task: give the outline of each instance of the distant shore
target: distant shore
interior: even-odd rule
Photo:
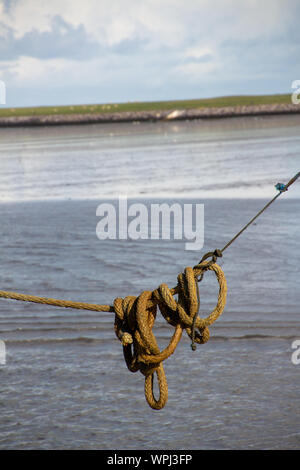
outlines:
[[[201,100],[178,101],[168,102],[129,103],[106,105],[86,105],[30,108],[12,108],[0,110],[0,127],[73,125],[79,124],[132,122],[147,121],[151,122],[162,121],[205,119],[213,119],[234,117],[294,114],[300,113],[300,105],[291,104],[289,95],[275,95],[273,96],[239,97],[230,97]]]

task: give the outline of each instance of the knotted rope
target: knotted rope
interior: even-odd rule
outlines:
[[[138,297],[128,296],[124,298],[116,298],[114,302],[115,320],[115,331],[116,335],[122,343],[124,356],[127,367],[132,372],[140,371],[145,377],[145,398],[152,409],[160,409],[164,407],[168,398],[168,389],[166,377],[162,363],[174,352],[181,338],[184,329],[191,339],[197,343],[202,344],[207,342],[210,335],[208,327],[220,316],[225,307],[227,291],[227,285],[225,276],[220,266],[215,263],[204,261],[193,268],[189,267],[185,268],[184,273],[179,274],[177,287],[170,289],[164,282],[154,291],[144,291]],[[219,292],[217,305],[211,313],[204,320],[197,315],[199,310],[198,277],[203,275],[206,270],[212,270],[216,275],[219,285]],[[152,329],[157,315],[157,306],[167,322],[176,329],[168,345],[164,350],[160,351]],[[156,372],[159,388],[159,399],[155,398],[153,388],[154,376]],[[174,294],[178,294],[178,301],[174,299]],[[199,330],[194,333],[193,328]]]

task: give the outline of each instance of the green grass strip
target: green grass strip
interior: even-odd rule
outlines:
[[[79,105],[57,106],[24,107],[8,108],[0,107],[0,117],[27,116],[56,115],[89,114],[101,113],[124,112],[153,111],[176,110],[202,108],[238,106],[250,106],[280,104],[291,104],[291,94],[278,94],[276,95],[230,96],[213,98],[185,100],[146,102],[133,102],[121,103],[93,104]]]

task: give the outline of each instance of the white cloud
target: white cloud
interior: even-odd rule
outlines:
[[[89,34],[108,45],[112,45],[126,39],[140,35],[166,46],[177,46],[193,37],[201,36],[213,42],[223,40],[227,37],[243,40],[273,34],[275,30],[279,32],[285,31],[290,20],[294,18],[297,2],[290,0],[242,0],[187,0],[183,2],[179,0],[110,0],[88,0],[84,2],[71,0],[50,0],[17,0],[5,14],[2,7],[1,21],[12,28],[16,28],[16,37],[22,37],[25,33],[35,29],[41,31],[51,31],[51,19],[58,14],[73,26],[84,25]]]
[[[204,60],[208,57],[212,57],[213,55],[213,49],[210,47],[202,44],[201,42],[199,45],[194,45],[190,47],[187,48],[184,52],[184,57],[189,58],[187,59]]]
[[[186,63],[182,65],[178,65],[177,67],[174,67],[174,74],[179,74],[185,78],[188,82],[192,82],[196,81],[198,82],[202,80],[204,76],[208,79],[214,75],[222,66],[216,62],[211,63],[207,63],[189,62],[191,63]]]
[[[208,96],[215,93],[214,80],[220,84],[222,79],[228,85],[232,81],[235,87],[239,80],[242,88],[246,81],[259,80],[261,84],[272,76],[276,87],[276,70],[282,69],[278,75],[278,89],[286,79],[287,85],[291,74],[295,74],[296,64],[299,63],[300,37],[298,23],[300,7],[298,0],[185,0],[87,0],[83,2],[78,0],[15,0],[4,8],[4,0],[0,2],[0,78],[9,80],[10,87],[21,86],[24,82],[43,89],[74,85],[93,86],[111,85],[111,97],[116,88],[129,90],[123,100],[135,98],[130,94],[135,88],[139,94],[138,99],[161,98],[165,90],[176,98],[176,93],[181,94],[186,82],[200,87],[187,89],[187,98],[197,90],[206,89]],[[55,31],[55,18],[60,18],[60,26]],[[211,82],[211,91],[207,88]],[[291,80],[298,78],[291,75]],[[285,40],[284,46],[279,45]]]

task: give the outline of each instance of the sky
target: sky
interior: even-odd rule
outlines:
[[[134,101],[154,101],[178,99],[192,99],[232,95],[292,93],[291,84],[300,77],[300,0],[76,0],[0,0],[0,80],[5,83],[6,97],[5,107],[123,102]]]

